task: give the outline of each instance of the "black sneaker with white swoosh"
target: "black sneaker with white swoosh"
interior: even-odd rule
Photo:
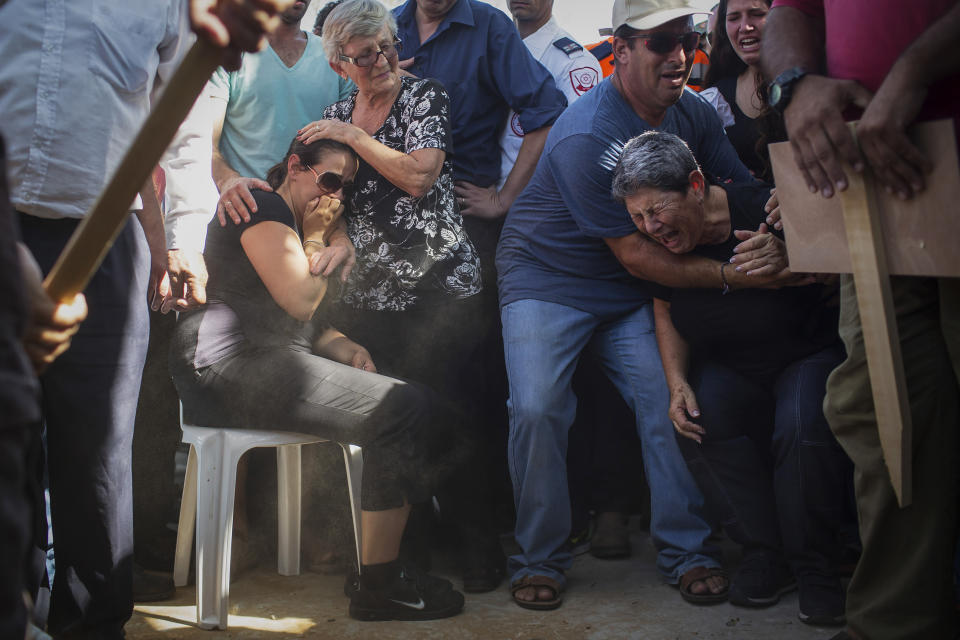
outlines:
[[[394,579],[384,586],[376,589],[365,588],[361,579],[356,589],[351,592],[349,612],[352,618],[365,621],[404,620],[428,620],[449,617],[457,614],[463,609],[464,598],[461,593],[453,589],[450,582],[421,572],[412,567],[402,567]]]

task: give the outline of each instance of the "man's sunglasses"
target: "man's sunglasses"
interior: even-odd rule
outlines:
[[[385,59],[389,60],[398,56],[402,43],[400,39],[395,39],[393,42],[380,44],[377,51],[362,55],[355,58],[342,54],[338,54],[339,60],[349,62],[359,67],[370,67],[376,64],[378,57],[382,54]]]
[[[328,193],[333,193],[347,186],[340,175],[329,171],[319,174],[313,167],[306,165],[309,170],[315,175],[317,187]]]
[[[700,35],[697,31],[692,31],[679,34],[664,32],[657,32],[649,34],[643,34],[625,37],[625,39],[640,39],[646,49],[656,54],[663,55],[668,54],[674,51],[679,44],[682,47],[683,51],[688,54],[696,49],[699,43]]]

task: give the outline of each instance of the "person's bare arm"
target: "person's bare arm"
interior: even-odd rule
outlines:
[[[762,67],[768,83],[790,68],[801,67],[811,72],[794,85],[793,95],[784,113],[784,121],[795,160],[812,192],[819,190],[824,197],[831,197],[836,190],[846,190],[848,180],[843,168],[844,162],[861,172],[864,165],[855,141],[843,118],[843,111],[852,104],[865,109],[871,97],[871,93],[856,81],[834,79],[821,75],[824,31],[822,22],[792,7],[775,7],[767,16],[762,54]]]
[[[960,56],[956,56],[956,45],[960,37],[960,4],[955,3],[952,9],[925,30],[900,56],[887,75],[859,121],[857,133],[863,154],[887,191],[905,199],[925,188],[924,174],[933,169],[930,161],[914,145],[906,134],[906,129],[916,118],[928,94],[930,86],[941,79],[960,72]]]
[[[250,189],[272,191],[270,185],[263,179],[242,176],[230,166],[219,150],[220,140],[225,119],[227,104],[223,99],[212,97],[208,98],[215,103],[213,136],[212,173],[215,185],[220,193],[220,198],[217,204],[217,215],[221,225],[225,227],[228,217],[236,224],[242,222],[249,222],[251,214],[256,213],[257,207]]]
[[[152,177],[148,177],[139,192],[143,205],[142,209],[136,211],[137,217],[143,229],[150,252],[151,260],[151,266],[147,294],[147,298],[152,310],[156,311],[160,309],[165,298],[169,296],[170,290],[169,280],[167,274],[167,254],[163,215],[156,193]]]
[[[376,373],[377,369],[369,353],[365,348],[351,340],[339,331],[331,327],[324,331],[313,343],[313,350],[315,354],[365,371]]]
[[[761,234],[753,234],[751,238],[739,245],[738,262],[742,264],[751,263],[751,269],[756,272],[748,274],[746,270],[737,271],[735,267],[728,263],[721,273],[722,262],[690,254],[675,255],[638,232],[619,238],[603,238],[625,270],[635,277],[654,282],[673,288],[723,288],[725,279],[730,289],[753,288],[773,288],[807,283],[787,269],[776,271],[764,269],[756,273],[761,267],[764,256],[770,253]]]
[[[352,124],[330,119],[311,122],[304,126],[299,133],[300,141],[309,144],[323,138],[336,140],[350,147],[388,181],[415,198],[421,197],[427,193],[439,177],[446,155],[444,150],[432,148],[419,149],[408,154],[388,147],[373,138],[362,129]]]
[[[648,239],[640,231],[618,238],[603,238],[619,261],[629,273],[635,277],[675,288],[699,287],[704,288],[722,288],[719,262],[697,256],[684,255],[680,256],[671,253],[662,247]]]
[[[668,413],[676,431],[681,435],[700,443],[705,430],[689,418],[699,418],[700,413],[693,390],[690,386],[687,377],[689,362],[689,346],[673,325],[670,315],[670,303],[661,299],[654,298],[654,312],[656,337],[666,380],[670,394],[670,403]]]
[[[311,274],[311,258],[318,248],[325,246],[328,233],[336,223],[343,210],[339,200],[324,196],[309,202],[303,221],[303,242],[290,227],[275,221],[265,221],[245,229],[241,235],[241,245],[255,270],[276,303],[290,315],[303,322],[309,321],[327,290],[327,278]]]
[[[327,246],[322,250],[317,252],[316,256],[311,256],[311,273],[327,277],[331,276],[337,267],[341,267],[340,278],[342,282],[346,282],[356,262],[356,249],[346,232],[346,221],[342,217],[338,220],[336,228],[331,231],[328,237]]]

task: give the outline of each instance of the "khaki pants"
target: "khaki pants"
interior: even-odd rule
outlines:
[[[960,279],[893,277],[891,281],[913,423],[913,504],[900,510],[886,470],[877,429],[854,285],[851,275],[842,277],[840,332],[849,356],[828,378],[825,414],[837,438],[855,464],[855,486],[864,553],[849,586],[846,609],[849,627],[872,640],[955,638],[956,624],[952,571],[957,529],[958,431],[960,415]]]

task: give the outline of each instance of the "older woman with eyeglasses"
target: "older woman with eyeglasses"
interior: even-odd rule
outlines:
[[[323,120],[307,124],[298,135],[303,142],[329,137],[351,147],[361,159],[354,186],[346,194],[348,232],[357,249],[357,264],[347,282],[336,311],[341,324],[363,339],[369,333],[371,350],[384,368],[399,369],[402,374],[448,390],[456,375],[457,360],[469,356],[469,329],[473,324],[475,296],[481,289],[478,255],[463,229],[461,216],[456,208],[451,165],[447,152],[451,144],[448,94],[437,81],[402,76],[398,66],[399,43],[392,14],[376,0],[348,0],[332,11],[325,22],[323,40],[332,69],[355,82],[358,90],[349,98],[328,107]]]
[[[348,0],[330,12],[323,27],[323,41],[331,67],[342,76],[352,80],[358,88],[352,96],[327,108],[324,120],[309,123],[298,135],[303,142],[329,137],[350,146],[361,159],[355,182],[346,197],[347,231],[357,250],[357,262],[333,311],[334,322],[353,338],[367,345],[382,371],[424,383],[464,407],[475,401],[463,374],[484,334],[479,295],[481,288],[479,256],[467,235],[455,201],[451,149],[450,99],[444,87],[435,80],[414,78],[401,73],[398,62],[400,45],[393,15],[377,0]],[[504,560],[493,531],[475,534],[492,522],[476,504],[476,493],[486,491],[486,470],[478,462],[473,472],[461,474],[472,488],[452,491],[444,506],[445,516],[455,521],[485,519],[488,523],[461,527],[474,541],[463,542],[475,562],[465,559],[465,590],[482,592],[496,587],[503,575]],[[414,554],[426,562],[426,549]]]

